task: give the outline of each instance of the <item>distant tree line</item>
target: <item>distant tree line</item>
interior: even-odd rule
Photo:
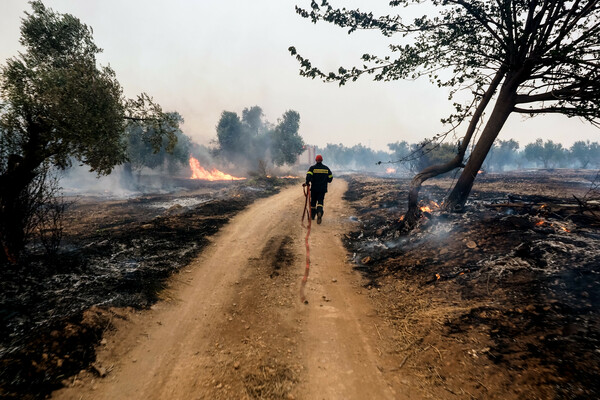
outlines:
[[[545,168],[574,168],[591,169],[600,168],[600,145],[598,142],[582,141],[577,141],[569,148],[565,147],[560,143],[556,143],[551,140],[547,140],[537,139],[535,142],[527,144],[523,149],[519,149],[519,144],[513,140],[504,141],[500,140],[496,142],[490,151],[484,163],[484,168],[493,171],[501,171],[509,169],[518,169],[526,167]]]
[[[391,165],[398,171],[412,172],[419,171],[429,166],[445,162],[453,158],[456,153],[456,146],[448,143],[434,143],[426,141],[410,145],[406,140],[388,144],[389,151],[374,150],[359,144],[348,148],[342,144],[328,144],[323,148],[318,148],[317,152],[324,156],[326,164],[333,168],[353,170],[382,171]],[[540,139],[521,148],[517,141],[510,139],[495,142],[488,154],[483,165],[483,169],[490,172],[498,172],[509,170],[527,168],[572,168],[595,169],[600,168],[600,146],[599,142],[578,141],[568,148],[551,140],[544,141]]]

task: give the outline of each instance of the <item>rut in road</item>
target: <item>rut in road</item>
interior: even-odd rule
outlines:
[[[172,278],[169,288],[162,294],[163,300],[145,312],[129,312],[127,320],[115,321],[117,330],[106,335],[105,345],[99,349],[96,369],[109,372],[103,379],[83,372],[68,387],[52,394],[55,399],[384,399],[404,398],[397,377],[381,373],[399,363],[383,349],[384,323],[378,320],[366,295],[360,276],[352,269],[341,241],[344,232],[351,228],[350,211],[342,199],[347,183],[338,179],[331,184],[325,202],[325,214],[322,225],[313,224],[310,240],[312,266],[306,289],[308,304],[301,303],[299,292],[305,265],[304,231],[300,223],[304,199],[301,186],[286,189],[272,197],[260,200],[232,219],[212,240],[212,244],[191,264]]]

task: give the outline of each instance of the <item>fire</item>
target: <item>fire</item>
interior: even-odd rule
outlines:
[[[296,176],[289,175],[280,177],[282,179],[298,179],[298,177]]]
[[[214,168],[210,171],[208,171],[203,167],[202,167],[197,159],[193,157],[190,157],[189,164],[192,171],[191,179],[195,179],[212,181],[223,180],[243,180],[247,178],[234,177],[234,176],[227,174]]]
[[[392,174],[396,173],[396,169],[389,167],[386,169],[386,173],[388,174]]]
[[[480,170],[476,173],[478,174],[482,174],[486,171],[483,170]]]
[[[562,231],[566,232],[570,232],[570,230],[569,230],[565,227],[558,224],[555,225],[558,226]]]
[[[440,208],[440,206],[437,202],[433,201],[429,201],[429,204],[427,205],[421,206],[420,209],[423,212],[432,213],[434,209],[435,210]]]
[[[549,223],[549,225],[555,229],[557,228],[565,232],[571,232],[569,229],[555,222]],[[543,220],[539,220],[539,221],[535,223],[535,226],[541,226],[549,222],[547,222]]]

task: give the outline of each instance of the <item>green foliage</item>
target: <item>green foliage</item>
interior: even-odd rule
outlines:
[[[241,120],[235,112],[223,111],[217,126],[217,154],[229,161],[238,164],[242,163],[249,167],[256,167],[259,161],[263,161],[270,155],[272,162],[278,166],[295,163],[298,155],[302,153],[304,142],[299,134],[300,122],[300,116],[298,112],[291,110],[285,112],[278,124],[274,126],[264,119],[262,109],[258,106],[243,109],[243,116]]]
[[[92,42],[91,29],[72,16],[57,14],[43,6],[42,2],[32,2],[33,13],[23,20],[21,42],[25,49],[19,56],[8,60],[0,71],[0,92],[3,102],[0,117],[0,126],[5,134],[1,143],[2,151],[28,158],[36,167],[49,158],[52,163],[61,168],[68,167],[71,157],[89,165],[94,170],[105,173],[110,171],[113,165],[124,161],[124,148],[118,133],[124,130],[125,110],[121,100],[122,90],[111,68],[97,68],[95,57],[100,51]]]

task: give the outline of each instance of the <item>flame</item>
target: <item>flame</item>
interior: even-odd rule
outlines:
[[[282,179],[298,179],[298,177],[296,176],[289,175],[280,177]]]
[[[403,214],[399,219],[399,221],[403,221],[405,217]]]
[[[569,229],[555,222],[551,223],[548,224],[555,229],[558,228],[565,232],[571,232]],[[539,220],[539,221],[535,223],[535,226],[541,226],[549,222],[543,220]]]
[[[388,174],[391,174],[396,173],[396,169],[389,167],[386,169],[386,173]]]
[[[433,201],[429,201],[429,204],[427,205],[421,206],[420,209],[423,212],[425,212],[432,213],[434,209],[435,210],[440,208],[440,206],[437,202]]]
[[[484,172],[484,170],[480,170],[476,173],[479,174],[485,173]]]
[[[195,157],[190,157],[189,162],[190,167],[192,171],[191,179],[195,179],[212,181],[223,180],[242,180],[247,179],[233,176],[220,171],[215,168],[213,168],[210,172],[200,165],[199,161]]]
[[[558,226],[562,231],[566,232],[570,232],[570,230],[569,230],[565,227],[561,225],[557,224],[555,225]]]
[[[440,280],[441,278],[440,274],[438,273],[436,273],[437,280]]]

